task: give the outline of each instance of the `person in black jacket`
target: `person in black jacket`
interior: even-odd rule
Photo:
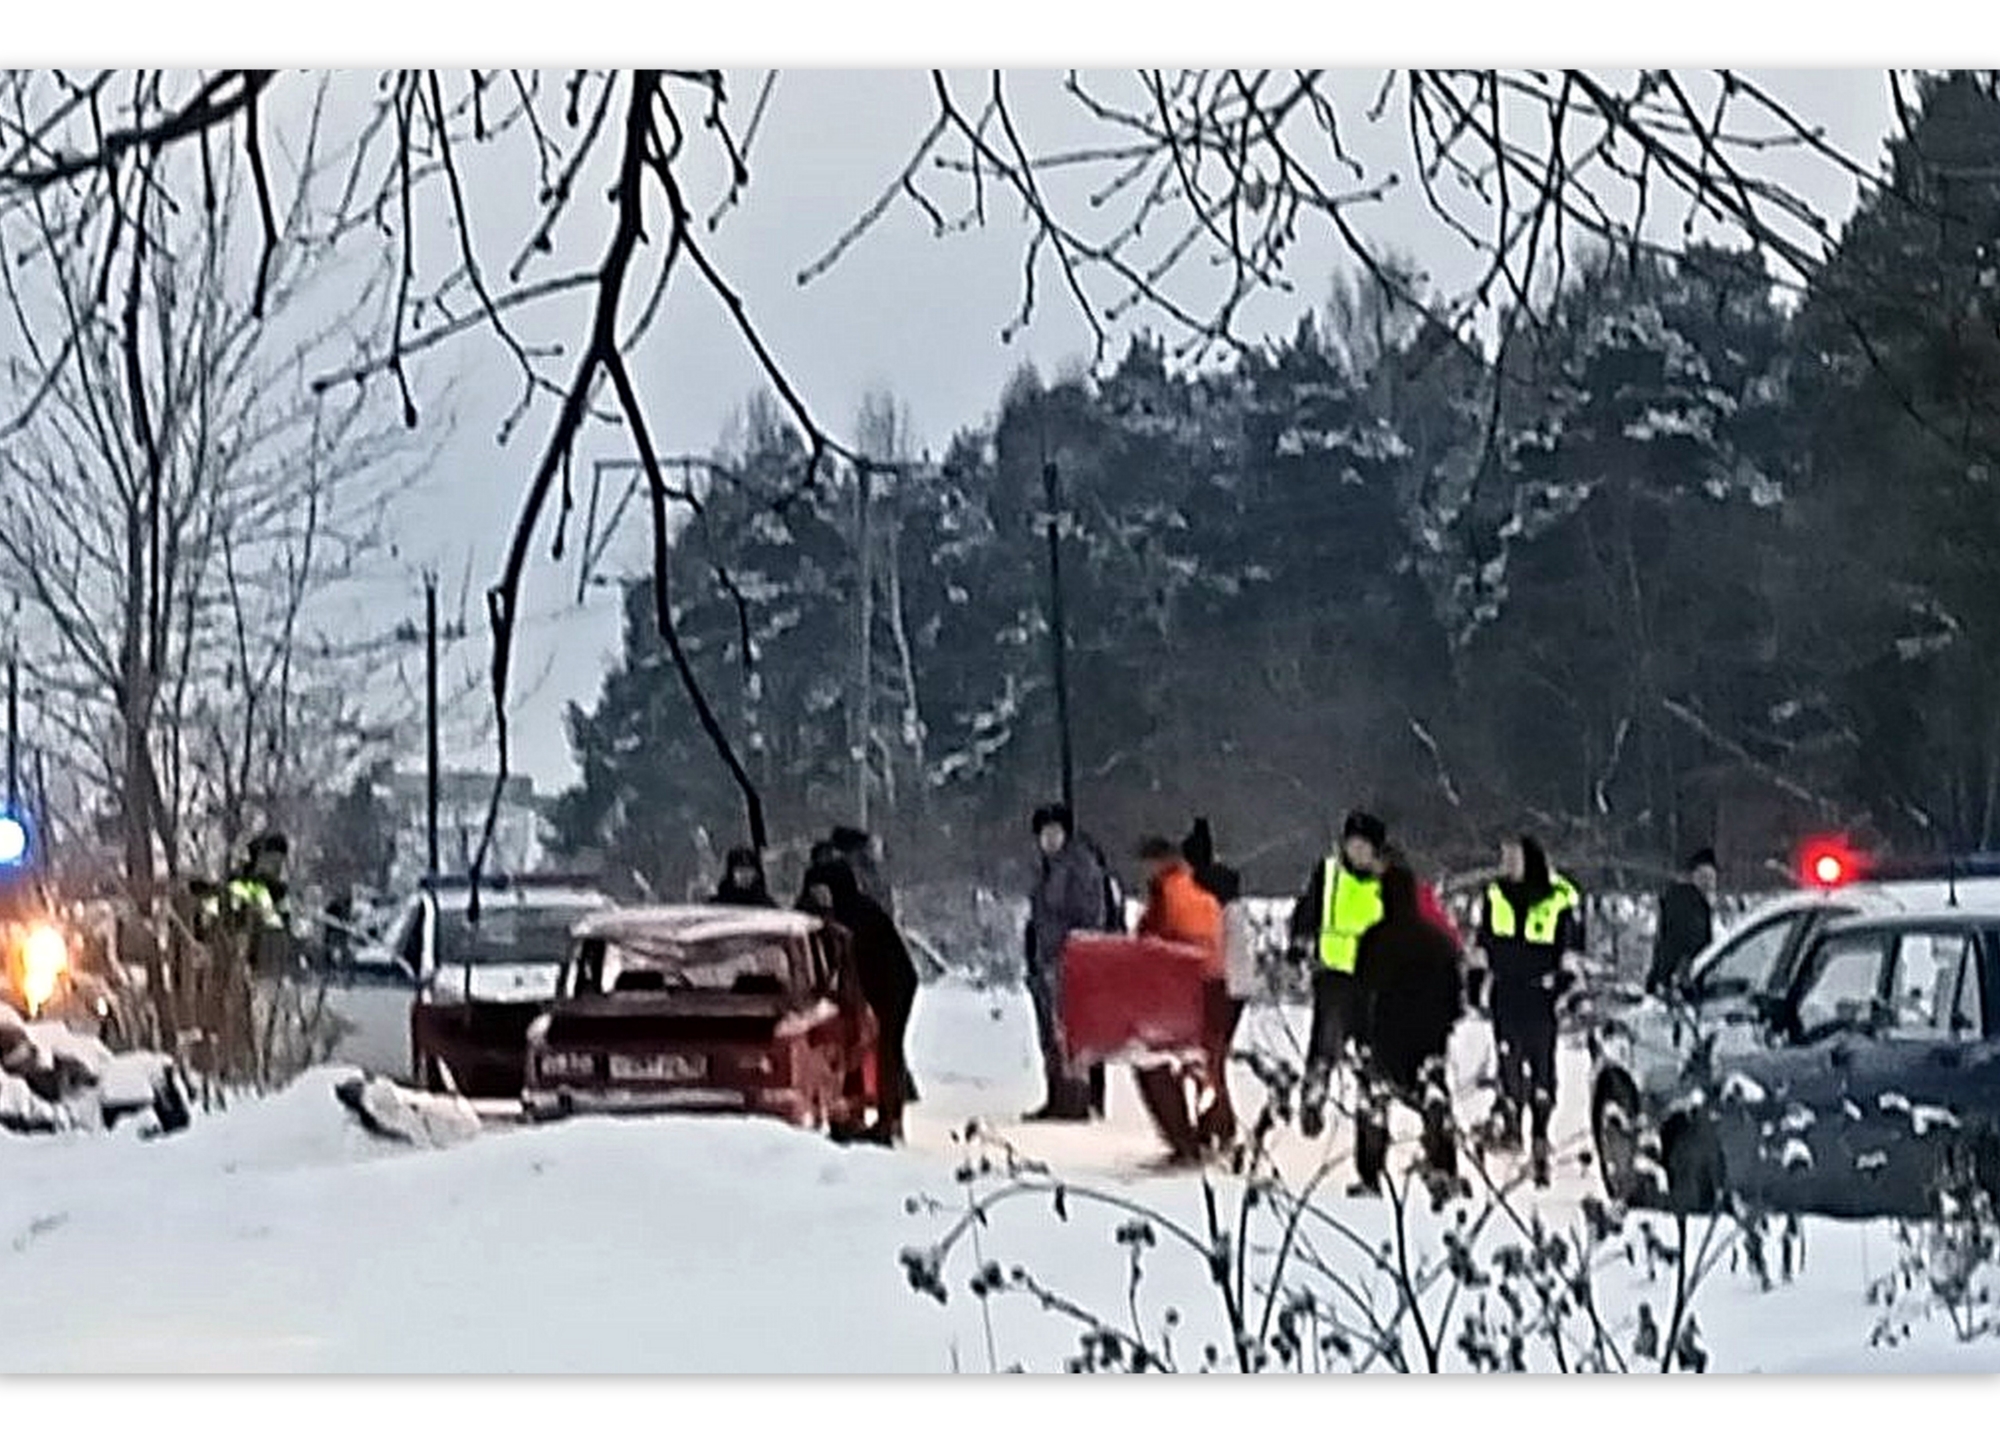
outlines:
[[[709,902],[717,905],[774,908],[778,905],[770,892],[763,866],[755,849],[748,847],[737,847],[730,850],[726,859],[724,875]]]
[[[1565,961],[1585,947],[1579,895],[1573,885],[1552,871],[1543,848],[1533,837],[1525,836],[1501,844],[1501,876],[1488,887],[1477,938],[1490,988],[1490,1009],[1499,1070],[1500,1094],[1488,1134],[1496,1148],[1519,1149],[1521,1142],[1521,1115],[1525,1108],[1532,1124],[1531,1157],[1535,1184],[1547,1187],[1551,1158],[1548,1128],[1556,1100],[1557,1007],[1575,979]]]
[[[1646,981],[1646,991],[1664,999],[1676,996],[1685,981],[1686,969],[1695,956],[1711,942],[1713,935],[1713,903],[1718,881],[1717,857],[1712,849],[1698,850],[1688,861],[1686,876],[1668,887],[1658,901],[1658,925],[1651,964]]]
[[[1398,862],[1382,876],[1383,918],[1363,935],[1359,945],[1355,978],[1354,1037],[1363,1061],[1356,1161],[1360,1179],[1351,1192],[1360,1195],[1379,1194],[1389,1146],[1388,1106],[1399,1098],[1423,1117],[1423,1151],[1435,1184],[1456,1180],[1456,1153],[1446,1066],[1451,1031],[1463,1011],[1459,949],[1452,937],[1424,915],[1415,873]]]
[[[802,906],[840,925],[850,935],[858,982],[879,1027],[877,1123],[860,1137],[876,1143],[895,1144],[902,1139],[902,1116],[909,1089],[904,1041],[918,987],[918,974],[908,949],[887,911],[862,891],[851,868],[841,861],[825,861],[808,869],[802,884]]]

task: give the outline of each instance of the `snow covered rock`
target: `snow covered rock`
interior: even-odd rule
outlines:
[[[334,1095],[364,1129],[375,1136],[425,1148],[445,1148],[469,1141],[480,1132],[481,1122],[474,1108],[461,1097],[411,1092],[377,1075],[359,1074],[335,1084]]]

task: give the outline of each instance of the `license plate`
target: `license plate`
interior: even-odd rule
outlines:
[[[683,1082],[703,1079],[708,1075],[707,1058],[697,1055],[659,1055],[624,1057],[614,1055],[610,1060],[610,1077],[622,1081]]]

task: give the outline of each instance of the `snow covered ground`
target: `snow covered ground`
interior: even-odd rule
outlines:
[[[1128,1324],[1127,1253],[1112,1237],[1127,1215],[1073,1195],[1061,1219],[1045,1194],[1003,1202],[943,1265],[946,1304],[912,1291],[898,1256],[942,1237],[964,1202],[962,1130],[969,1120],[1077,1185],[1115,1190],[1199,1231],[1203,1214],[1199,1180],[1145,1171],[1157,1153],[1125,1074],[1116,1075],[1109,1121],[1096,1126],[1014,1124],[1040,1094],[1025,998],[944,982],[925,991],[914,1022],[913,1057],[923,1095],[905,1152],[839,1148],[771,1122],[694,1119],[595,1121],[496,1129],[448,1150],[409,1150],[366,1136],[332,1099],[342,1069],[316,1070],[280,1096],[199,1121],[182,1136],[149,1143],[127,1136],[0,1137],[0,1237],[11,1327],[0,1333],[0,1372],[921,1372],[1058,1369],[1076,1347],[1077,1327],[1013,1292],[982,1303],[964,1286],[982,1258],[1025,1267],[1048,1286]],[[1941,1317],[1918,1318],[1899,1348],[1869,1347],[1879,1313],[1864,1293],[1897,1259],[1892,1227],[1807,1221],[1803,1272],[1767,1291],[1725,1261],[1696,1300],[1703,1346],[1715,1371],[2000,1371],[2000,1344],[1957,1344]],[[1168,1245],[1149,1258],[1137,1313],[1149,1336],[1174,1307],[1182,1365],[1229,1338],[1200,1258]],[[1581,1057],[1568,1057],[1558,1140],[1567,1146],[1556,1188],[1518,1203],[1568,1227],[1596,1185],[1582,1157]],[[1328,1214],[1372,1241],[1390,1237],[1389,1205],[1343,1198],[1348,1130],[1315,1144],[1287,1137],[1278,1153],[1292,1179],[1334,1161]],[[1619,1261],[1601,1275],[1600,1307],[1614,1333],[1628,1336],[1638,1303],[1665,1299],[1672,1271],[1653,1281]],[[1253,1010],[1242,1036],[1283,1052],[1303,1020],[1276,1010]],[[1414,1248],[1435,1255],[1438,1224],[1423,1207],[1412,1210]],[[1463,1029],[1459,1074],[1477,1076],[1485,1029]],[[1256,1085],[1243,1075],[1237,1099],[1246,1116],[1256,1107]],[[1356,1260],[1353,1275],[1382,1295]]]

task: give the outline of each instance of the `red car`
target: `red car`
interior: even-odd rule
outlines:
[[[842,1129],[857,1124],[870,1103],[875,1024],[861,993],[844,931],[809,915],[779,909],[682,906],[618,909],[599,913],[579,925],[553,1001],[529,1029],[524,1113],[540,1121],[578,1113],[699,1112],[774,1115],[803,1127]]]

